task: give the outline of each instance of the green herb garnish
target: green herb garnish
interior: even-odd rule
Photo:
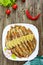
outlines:
[[[0,0],[0,5],[2,5],[6,7],[8,6],[12,6],[16,1],[17,0]]]
[[[13,54],[10,56],[14,59],[16,59],[16,56]]]
[[[4,50],[5,51],[8,49],[5,47]]]

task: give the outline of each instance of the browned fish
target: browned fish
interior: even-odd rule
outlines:
[[[18,44],[14,46],[12,46],[14,47],[10,49],[12,53],[16,55],[16,56],[21,58],[22,57],[26,57],[30,56],[35,49],[36,45],[36,41],[35,36],[32,41],[30,40],[25,40],[23,43],[21,40],[20,44]],[[9,39],[10,40],[16,39],[20,37],[25,36],[31,33],[32,34],[33,34],[31,30],[30,29],[26,29],[24,26],[20,26],[16,25],[17,26],[11,27],[11,28],[8,32],[6,37],[7,43]]]

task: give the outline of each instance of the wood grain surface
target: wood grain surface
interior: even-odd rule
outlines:
[[[37,55],[43,55],[43,0],[26,0],[26,2],[24,3],[21,2],[21,0],[17,0],[18,8],[15,12],[10,6],[9,9],[11,9],[11,13],[10,16],[8,16],[5,14],[5,10],[8,9],[2,6],[0,6],[0,65],[22,65],[26,62],[16,62],[18,61],[14,62],[16,61],[11,61],[5,58],[4,54],[3,56],[2,47],[2,36],[3,30],[8,24],[17,23],[27,23],[35,25],[38,29],[39,33],[39,54]],[[42,13],[41,14],[40,18],[36,21],[32,21],[27,18],[25,14],[25,10],[28,9],[29,9],[31,15],[34,16],[38,14],[38,13]]]

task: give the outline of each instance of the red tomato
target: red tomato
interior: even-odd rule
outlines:
[[[25,2],[25,0],[22,0],[22,2]]]
[[[16,10],[18,6],[16,5],[18,4],[15,4],[11,7],[15,10]]]
[[[7,16],[8,14],[9,16],[11,12],[8,8],[6,11]]]

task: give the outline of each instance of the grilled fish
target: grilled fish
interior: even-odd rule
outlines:
[[[18,57],[23,58],[21,57],[26,57],[30,56],[35,49],[36,45],[36,41],[35,37],[33,33],[30,29],[27,29],[23,26],[14,25],[16,26],[12,27],[11,28],[8,32],[6,38],[7,42],[6,40],[6,45],[7,49],[10,49],[12,53],[16,55]],[[29,36],[30,34],[30,38]]]

